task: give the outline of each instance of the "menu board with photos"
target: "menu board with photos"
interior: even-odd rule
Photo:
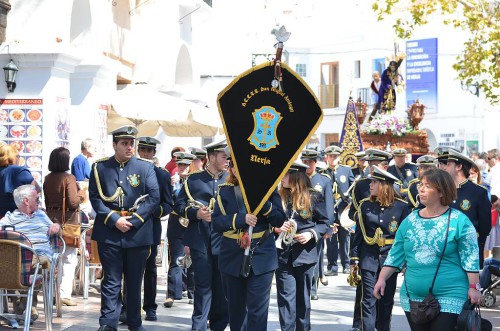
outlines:
[[[17,164],[28,167],[36,181],[40,183],[42,178],[42,153],[43,145],[42,141],[43,133],[43,99],[0,99],[0,141],[14,146],[19,152],[19,160]]]

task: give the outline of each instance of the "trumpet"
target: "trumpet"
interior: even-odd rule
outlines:
[[[294,240],[295,235],[297,231],[297,224],[294,220],[290,219],[287,221],[290,223],[290,227],[288,231],[281,232],[275,242],[275,244],[278,249],[282,249],[283,248],[283,244],[287,245],[287,246],[292,244]]]
[[[360,285],[362,280],[360,273],[359,265],[359,261],[355,261],[355,265],[352,267],[351,267],[349,275],[347,279],[348,284],[351,286],[356,287]]]
[[[179,267],[184,268],[189,268],[192,264],[192,260],[190,255],[183,255],[185,256],[180,256],[176,259],[176,263]]]

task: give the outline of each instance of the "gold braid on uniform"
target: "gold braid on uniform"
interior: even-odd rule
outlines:
[[[359,223],[362,233],[364,239],[367,244],[372,245],[378,244],[383,238],[383,232],[381,228],[379,227],[377,228],[373,237],[369,237],[366,235],[366,231],[365,229],[361,211],[361,206],[364,201],[369,200],[369,198],[364,198],[366,199],[361,200],[359,207]]]
[[[105,196],[102,190],[99,176],[98,174],[97,163],[98,162],[94,163],[94,174],[99,195],[101,199],[107,202],[112,202],[117,200],[118,197],[118,204],[121,208],[122,207],[124,203],[124,195],[125,195],[121,187],[118,187],[114,194],[113,195],[109,197]]]

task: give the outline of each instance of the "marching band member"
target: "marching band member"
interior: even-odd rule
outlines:
[[[308,166],[305,173],[309,176],[313,189],[321,193],[321,197],[323,197],[326,208],[326,217],[325,221],[329,226],[333,226],[334,220],[334,201],[332,187],[332,183],[330,175],[325,172],[317,172],[316,169],[318,154],[317,150],[304,149],[301,154],[300,158],[303,163]],[[318,262],[315,267],[313,274],[313,280],[311,296],[311,300],[318,300],[319,298],[317,294],[319,281],[324,285],[328,285],[328,280],[323,273],[323,253],[324,239],[320,238],[317,240]],[[329,228],[326,237],[332,236],[333,229]]]
[[[224,330],[228,323],[227,301],[223,292],[223,286],[218,265],[218,258],[221,235],[212,229],[212,210],[218,190],[218,185],[226,181],[227,155],[223,152],[226,145],[225,141],[208,144],[204,147],[207,151],[208,161],[205,170],[191,173],[185,181],[175,201],[174,210],[177,214],[189,220],[188,226],[184,235],[184,245],[189,247],[194,273],[195,290],[194,295],[194,306],[192,318],[192,330],[206,330],[209,318],[211,330]],[[203,207],[198,205],[203,203]]]
[[[373,173],[370,178],[370,197],[361,201],[356,216],[357,225],[351,249],[351,269],[355,267],[355,261],[358,261],[361,272],[362,288],[361,307],[362,325],[361,330],[376,330],[384,331],[389,330],[396,287],[397,273],[388,279],[384,296],[378,302],[372,293],[380,271],[392,245],[398,226],[410,212],[407,202],[396,197],[393,185],[398,179],[394,176],[378,167],[373,165]]]
[[[274,232],[285,234],[278,236],[289,237],[286,244],[277,242],[278,250],[278,268],[276,273],[277,298],[281,331],[298,330],[310,330],[311,326],[310,322],[311,302],[310,303],[313,271],[318,259],[317,243],[328,230],[326,207],[320,192],[313,189],[309,178],[306,173],[308,166],[300,162],[295,162],[282,179],[279,191],[288,219],[281,228],[276,228]]]
[[[280,197],[277,192],[273,192],[259,213],[255,215],[247,213],[240,189],[237,171],[233,163],[229,160],[229,176],[226,183],[219,185],[219,192],[212,217],[214,229],[223,235],[220,246],[219,264],[228,302],[230,330],[245,330],[266,331],[270,296],[273,276],[278,264],[274,236],[270,236],[271,227],[281,227],[286,218],[282,206]],[[251,263],[250,273],[246,276],[240,274],[244,257],[245,249],[250,245]],[[253,227],[252,239],[248,238],[248,227]],[[226,147],[226,154],[230,155],[229,147]]]
[[[170,260],[167,278],[168,287],[166,300],[163,307],[170,308],[173,306],[175,300],[182,300],[183,284],[183,272],[182,267],[177,264],[177,259],[185,254],[185,248],[183,243],[183,239],[187,223],[182,224],[178,213],[172,212],[169,217],[167,232],[168,245]],[[179,178],[180,187],[182,187],[188,175],[188,171],[191,163],[196,157],[195,155],[185,152],[174,152]],[[174,201],[176,200],[179,193],[179,191],[174,191]]]
[[[418,178],[411,180],[408,184],[408,190],[407,201],[412,209],[415,209],[425,207],[421,203],[418,194],[418,186],[421,181],[424,172],[433,167],[437,167],[437,161],[435,157],[428,155],[423,155],[417,159],[418,173]]]
[[[92,240],[97,241],[99,256],[105,276],[101,284],[101,315],[99,321],[100,326],[99,331],[111,331],[116,330],[121,309],[120,294],[123,277],[127,291],[126,295],[127,307],[127,321],[129,330],[143,330],[141,316],[141,292],[142,278],[153,241],[153,213],[160,200],[158,183],[152,163],[134,157],[135,137],[137,133],[137,129],[133,127],[123,127],[113,131],[113,147],[115,152],[114,156],[96,161],[92,168],[89,184],[89,195],[92,206],[96,213],[94,228],[92,232]],[[132,210],[137,199],[147,194],[145,200],[136,210]]]
[[[354,174],[349,166],[339,165],[339,156],[344,150],[337,146],[329,146],[324,150],[328,164],[327,173],[331,176],[335,203],[340,199],[336,212],[337,218],[336,222],[338,223],[340,216],[349,203],[349,198],[345,196],[349,188],[354,181]],[[349,273],[349,247],[350,239],[349,231],[341,227],[337,227],[337,233],[333,233],[331,238],[327,239],[327,252],[328,264],[325,276],[333,276],[338,274],[338,267],[337,262],[339,254],[344,275]]]
[[[387,171],[397,178],[400,183],[400,196],[405,199],[407,195],[408,187],[410,181],[418,177],[418,170],[416,165],[412,163],[406,162],[407,150],[403,148],[399,148],[392,151],[393,158],[394,160],[394,164],[388,167]]]

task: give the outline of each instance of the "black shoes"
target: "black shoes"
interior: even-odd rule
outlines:
[[[102,325],[97,331],[116,331],[116,329],[110,326],[106,325]]]
[[[134,327],[130,326],[129,325],[128,330],[133,331],[145,331],[145,328],[141,325],[142,326]]]
[[[146,315],[145,320],[150,321],[157,321],[157,315],[155,310],[150,310],[146,312]]]
[[[312,295],[311,298],[311,300],[319,300],[319,299],[318,295]]]
[[[194,305],[194,299],[189,299],[188,304],[192,305],[193,303]]]
[[[175,301],[171,298],[167,298],[165,302],[164,303],[164,307],[169,308],[171,308],[173,306],[174,302]]]
[[[320,282],[325,286],[328,286],[329,283],[327,278],[326,276],[322,276],[324,277],[320,278]]]
[[[119,317],[119,322],[126,324],[127,324],[127,315],[125,310],[122,310]]]

